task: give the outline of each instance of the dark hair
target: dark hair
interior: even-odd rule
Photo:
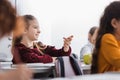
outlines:
[[[94,27],[92,27],[89,31],[89,33],[93,36],[94,33],[97,28],[95,25]]]
[[[115,1],[113,2],[105,8],[104,13],[100,20],[100,26],[98,32],[98,34],[96,40],[95,48],[93,52],[92,59],[91,73],[94,74],[94,73],[98,73],[98,62],[99,50],[101,46],[101,39],[104,34],[109,33],[113,34],[114,33],[114,29],[112,25],[111,24],[111,20],[113,19],[120,20],[120,1]]]
[[[15,28],[16,18],[16,13],[15,9],[11,4],[11,3],[6,0],[0,0],[0,38],[1,38],[5,35],[9,34],[11,32],[13,32],[11,31]]]

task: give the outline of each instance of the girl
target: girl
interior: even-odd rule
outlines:
[[[40,33],[39,26],[39,25],[35,17],[31,15],[25,15],[22,17],[24,17],[26,25],[24,25],[25,28],[24,33],[21,37],[21,41],[19,37],[18,40],[16,37],[15,42],[15,52],[17,52],[18,54],[15,53],[16,56],[14,58],[14,63],[22,63],[20,62],[29,63],[39,63],[37,62],[46,63],[53,62],[53,61],[52,57],[65,56],[69,56],[71,52],[71,50],[70,46],[69,46],[73,37],[74,36],[67,37],[69,38],[64,38],[64,44],[62,48],[61,49],[57,49],[53,46],[47,46],[40,43],[42,42],[34,43],[34,41],[38,39]],[[20,58],[17,57],[19,54],[20,56]]]
[[[9,2],[6,0],[0,0],[0,43],[1,41],[4,37],[8,37],[8,34],[9,36],[14,29],[14,32],[18,32],[15,36],[20,35],[22,30],[22,32],[23,32],[22,28],[20,32],[19,32],[19,28],[21,28],[17,25],[19,24],[16,24],[16,12],[15,10],[10,3],[11,2]],[[10,70],[7,72],[0,72],[0,79],[3,80],[30,80],[30,79],[32,75],[32,74],[31,70],[27,68],[27,67],[23,65],[19,65],[18,68],[14,69],[15,70]],[[21,22],[24,21],[19,18],[17,22],[19,21]],[[0,45],[1,46],[5,46],[6,44],[2,45]]]
[[[96,41],[95,48],[93,53],[93,57],[91,69],[91,73],[102,73],[110,71],[120,71],[120,1],[115,1],[113,2],[105,8],[104,13],[100,20],[100,26],[98,32],[97,40]]]
[[[89,30],[88,37],[88,43],[84,46],[81,48],[80,55],[80,60],[83,61],[83,56],[86,54],[91,54],[93,52],[94,46],[96,39],[95,39],[97,34],[96,33],[98,29],[95,25],[94,27],[93,27]]]

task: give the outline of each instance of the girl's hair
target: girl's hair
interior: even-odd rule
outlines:
[[[115,1],[113,2],[105,8],[104,13],[100,20],[100,26],[98,32],[98,34],[96,40],[95,48],[93,52],[92,59],[91,73],[94,74],[94,73],[98,73],[98,64],[99,66],[98,61],[98,57],[100,53],[99,54],[99,50],[101,46],[101,39],[104,34],[109,33],[113,34],[114,33],[114,29],[112,25],[111,24],[111,20],[113,19],[120,20],[120,1]]]
[[[22,16],[25,23],[26,30],[27,29],[28,29],[30,25],[30,21],[37,19],[33,16],[31,15],[25,15],[23,16]],[[17,37],[16,36],[13,40],[13,45],[15,45],[21,42],[22,38],[22,34],[21,36]]]
[[[6,0],[0,0],[0,38],[1,38],[5,35],[11,33],[15,27],[16,21],[16,13],[15,9],[11,4],[11,3]]]
[[[32,15],[25,15],[23,16],[26,26],[27,30],[28,29],[30,25],[30,21],[35,20],[37,19]]]
[[[89,31],[89,35],[90,33],[92,37],[94,33],[97,28],[95,25],[94,27],[92,27]]]

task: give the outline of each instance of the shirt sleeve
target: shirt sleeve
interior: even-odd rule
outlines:
[[[113,35],[109,34],[110,35],[104,35],[101,42],[101,47],[104,58],[108,61],[108,63],[116,67],[119,67],[120,69],[120,46],[118,42]]]
[[[63,46],[61,49],[57,49],[53,46],[47,46],[46,50],[45,48],[45,53],[53,57],[65,56],[69,56],[71,53],[71,47],[69,47],[69,51],[67,52],[64,51]]]

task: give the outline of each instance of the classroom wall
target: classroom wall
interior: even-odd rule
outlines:
[[[74,36],[73,40],[71,44],[72,50],[72,52],[78,54],[79,57],[80,53],[80,50],[82,46],[86,44],[88,39],[87,36],[88,38],[88,33],[89,29],[93,26],[99,26],[99,20],[105,7],[112,1],[114,0],[51,0],[55,3],[51,5],[55,7],[52,7],[52,11],[55,17],[53,20],[52,24],[51,22],[52,28],[52,44],[57,46],[58,48],[62,46],[63,42],[63,41],[62,37],[66,37],[70,35],[74,35]]]
[[[21,15],[30,14],[36,17],[39,23],[40,28],[41,32],[39,38],[39,40],[46,44],[51,44],[51,21],[52,17],[49,12],[48,6],[44,5],[46,4],[46,1],[42,0],[17,0],[16,4],[17,2],[17,9],[18,15]]]
[[[108,5],[111,1],[115,1],[113,0],[17,0],[17,10],[19,14],[19,15],[28,14],[32,14],[37,17],[38,21],[39,21],[40,27],[42,32],[39,38],[39,40],[40,40],[46,44],[54,45],[58,48],[61,48],[63,44],[63,37],[67,37],[70,35],[74,35],[74,36],[73,40],[71,44],[73,54],[74,53],[79,54],[81,47],[87,43],[87,37],[89,29],[93,26],[99,26],[99,22],[100,16],[101,16],[103,11],[107,4]]]

